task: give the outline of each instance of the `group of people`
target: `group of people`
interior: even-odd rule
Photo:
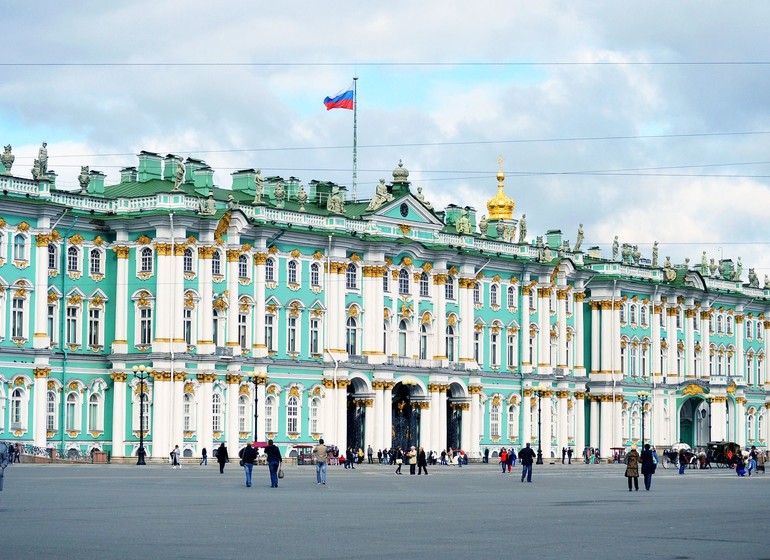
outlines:
[[[735,461],[735,468],[737,476],[751,476],[752,472],[757,473],[760,471],[764,474],[765,470],[765,462],[766,460],[764,452],[757,450],[755,446],[752,445],[745,457],[743,454],[736,454]]]
[[[629,492],[632,491],[632,484],[637,492],[639,489],[639,483],[640,465],[641,467],[641,473],[644,478],[644,486],[647,491],[651,490],[652,477],[656,470],[658,459],[657,453],[651,448],[650,444],[644,444],[643,452],[639,453],[636,445],[632,445],[631,449],[625,456],[626,467],[625,474],[627,478]]]

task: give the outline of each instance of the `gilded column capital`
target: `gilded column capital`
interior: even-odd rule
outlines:
[[[623,395],[615,395],[614,400],[614,401],[620,403],[621,401],[622,403],[624,399]]]
[[[449,278],[447,274],[434,274],[433,277],[433,281],[434,285],[445,285],[448,279]]]
[[[441,384],[439,388],[439,391],[443,393],[445,393],[449,390],[450,386],[449,384]]]
[[[115,252],[118,259],[128,259],[129,255],[130,248],[127,246],[120,245],[113,247],[113,251]]]
[[[373,390],[378,391],[384,389],[384,382],[382,381],[373,381],[372,384]]]
[[[742,324],[745,320],[745,316],[743,315],[735,315],[735,320],[736,324]]]
[[[110,378],[115,382],[125,383],[127,380],[128,374],[124,372],[112,372],[114,373],[110,374]]]
[[[253,257],[254,263],[257,266],[265,264],[268,257],[268,253],[255,253]]]
[[[237,374],[226,374],[225,379],[227,384],[240,384],[243,380],[243,375]]]
[[[746,405],[747,403],[747,399],[744,397],[736,397],[735,399],[736,403],[737,403],[741,405]]]
[[[469,384],[468,389],[469,394],[473,395],[477,395],[482,393],[483,389],[483,385],[470,385]]]
[[[585,292],[575,292],[573,298],[574,296],[574,301],[577,303],[582,303],[585,299],[586,295]]]
[[[217,250],[217,248],[212,246],[199,246],[198,249],[198,254],[200,259],[212,259],[213,255]]]
[[[174,381],[178,382],[179,381],[185,381],[187,377],[187,373],[183,371],[176,371],[173,376],[174,380]]]
[[[586,392],[578,391],[579,392],[575,392],[574,395],[575,399],[580,400],[584,399],[585,398],[587,393]]]
[[[524,398],[525,397],[530,397],[533,395],[534,391],[534,389],[530,388],[525,388],[523,391]]]
[[[726,403],[727,401],[727,397],[725,396],[712,396],[708,399],[713,403]]]
[[[558,289],[556,292],[558,301],[559,300],[566,300],[570,291],[569,287],[566,289]]]
[[[539,287],[541,288],[537,288],[537,293],[539,298],[548,298],[551,296],[553,289],[550,287]]]
[[[174,256],[184,256],[185,252],[186,251],[188,247],[188,243],[178,243],[174,245]]]
[[[570,391],[566,390],[560,390],[555,392],[558,399],[565,399],[569,397],[570,395]]]
[[[213,383],[216,379],[216,374],[212,373],[203,373],[201,374],[197,374],[196,376],[198,381],[202,383]]]
[[[151,371],[150,374],[156,382],[171,381],[172,376],[170,371]]]
[[[334,380],[330,379],[324,379],[322,380],[323,386],[327,389],[333,389],[334,387]]]
[[[340,389],[347,389],[347,388],[351,383],[351,381],[347,379],[340,379],[338,380],[337,381],[337,388]]]
[[[671,306],[673,307],[668,307],[666,310],[666,315],[670,317],[676,317],[679,313],[679,307],[677,306]]]
[[[600,310],[605,311],[612,310],[613,306],[613,304],[611,300],[604,300],[599,302]]]
[[[33,375],[35,379],[40,378],[47,379],[51,373],[51,369],[46,367],[37,367],[33,369]]]
[[[412,403],[415,407],[421,410],[426,410],[430,409],[430,401],[417,401]]]
[[[397,382],[391,381],[388,381],[384,382],[384,390],[391,390],[395,387],[396,383]]]
[[[165,257],[167,256],[171,256],[172,251],[170,243],[156,243],[154,246],[157,255]]]
[[[226,254],[227,262],[238,262],[241,254],[242,253],[241,249],[227,249]]]

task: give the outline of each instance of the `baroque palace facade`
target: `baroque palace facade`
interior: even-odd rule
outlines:
[[[463,448],[472,458],[489,449],[541,443],[545,456],[559,456],[563,447],[599,447],[603,454],[644,440],[663,448],[681,440],[697,447],[718,439],[765,447],[770,418],[767,368],[770,286],[760,287],[752,270],[743,284],[740,260],[690,266],[657,262],[657,242],[649,261],[634,247],[615,243],[610,257],[595,247],[582,250],[582,227],[572,248],[558,229],[528,240],[525,216],[514,218],[514,202],[505,194],[503,170],[498,171],[498,190],[482,218],[470,207],[433,208],[418,187],[414,193],[401,162],[388,185],[382,180],[372,201],[346,201],[344,188],[331,183],[263,176],[253,168],[233,173],[230,190],[213,185],[213,170],[200,160],[141,151],[137,167],[122,168],[120,184],[105,185],[105,174],[82,168],[79,191],[56,189],[56,174],[37,161],[32,179],[16,176],[5,153],[0,182],[0,439],[47,448],[108,451],[115,460],[136,455],[142,435],[150,457],[164,459],[177,443],[189,458],[224,442],[232,452],[252,439],[274,438],[287,454],[322,437],[330,444],[378,449],[418,444],[430,450]],[[144,366],[149,375],[142,383],[133,366]]]

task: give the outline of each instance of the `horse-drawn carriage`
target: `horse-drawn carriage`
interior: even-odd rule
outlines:
[[[740,445],[734,442],[717,441],[708,443],[707,460],[710,463],[714,463],[719,468],[733,468],[738,457],[742,455],[742,449]]]
[[[682,453],[686,466],[690,468],[699,468],[699,463],[698,454],[693,451],[687,443],[678,443],[673,445],[670,449],[664,450],[661,457],[660,462],[664,469],[673,466],[677,469],[680,465],[680,450]]]

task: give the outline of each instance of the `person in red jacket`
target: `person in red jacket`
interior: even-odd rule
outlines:
[[[505,474],[506,470],[507,462],[507,458],[508,454],[505,448],[502,448],[500,454],[500,462],[502,466],[502,474]]]

